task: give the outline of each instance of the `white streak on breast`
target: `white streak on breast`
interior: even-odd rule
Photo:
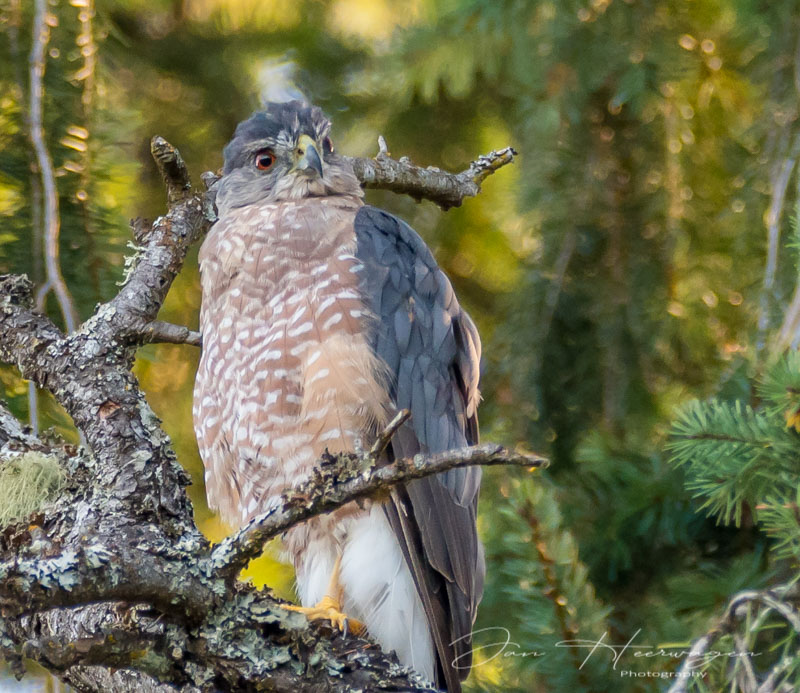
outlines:
[[[336,296],[330,296],[323,300],[317,307],[315,312],[318,316],[334,303],[336,300]]]
[[[304,292],[296,292],[284,300],[287,305],[293,305],[297,303],[305,298]]]
[[[291,326],[304,315],[307,309],[307,305],[301,305],[295,312],[289,320],[288,326]]]
[[[327,279],[317,284],[314,288],[319,291],[328,288],[332,284],[339,281],[339,274],[333,274]]]
[[[255,363],[259,363],[265,361],[271,361],[280,359],[282,355],[282,352],[278,350],[267,350],[259,355],[255,360]]]
[[[288,331],[287,333],[289,337],[295,337],[305,333],[311,331],[314,325],[309,321],[308,321],[293,329]]]
[[[263,406],[261,403],[254,401],[249,401],[244,404],[240,407],[238,411],[240,418],[244,418],[257,411]]]
[[[253,444],[256,448],[266,447],[270,442],[270,436],[267,434],[262,432],[256,431],[251,436],[251,440]]]
[[[331,440],[336,439],[342,437],[342,431],[337,428],[326,432],[319,436],[318,440],[322,442]]]
[[[328,376],[330,372],[328,368],[323,368],[318,371],[310,378],[305,382],[306,386],[310,385],[319,380]]]
[[[293,356],[298,356],[311,347],[311,342],[302,342],[295,347],[290,350],[290,354]]]
[[[323,323],[323,330],[327,330],[334,325],[340,322],[343,317],[341,313],[336,313]]]

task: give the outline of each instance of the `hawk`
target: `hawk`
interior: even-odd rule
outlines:
[[[279,504],[281,493],[309,477],[323,452],[350,452],[369,445],[397,410],[408,409],[413,416],[394,435],[384,457],[388,460],[444,451],[478,443],[479,334],[423,240],[403,221],[363,202],[363,191],[348,162],[333,152],[329,122],[320,109],[299,101],[272,103],[239,125],[224,152],[223,175],[217,185],[218,218],[200,249],[202,353],[194,391],[194,426],[204,467],[209,505],[234,527]],[[295,569],[300,608],[312,618],[329,618],[338,624],[360,622],[385,651],[395,650],[400,661],[451,692],[459,691],[471,663],[471,630],[483,588],[484,558],[475,527],[480,468],[456,469],[395,488],[388,499],[348,505],[289,530],[283,540]]]

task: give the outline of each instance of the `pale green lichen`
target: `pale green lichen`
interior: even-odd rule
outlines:
[[[131,241],[127,241],[127,247],[133,251],[133,254],[124,256],[123,279],[116,284],[119,286],[124,286],[128,282],[140,259],[146,247],[137,245]]]
[[[32,450],[21,455],[0,461],[0,527],[4,527],[14,521],[22,519],[36,512],[50,499],[58,493],[65,481],[65,474],[56,457]]]

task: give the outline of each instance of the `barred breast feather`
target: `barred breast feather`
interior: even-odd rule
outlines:
[[[358,289],[360,266],[355,256],[354,218],[361,201],[350,199],[321,198],[316,200],[255,205],[233,210],[214,225],[200,252],[203,298],[201,317],[203,348],[195,389],[194,421],[201,455],[205,463],[208,500],[230,525],[242,524],[277,500],[280,493],[309,474],[325,447],[332,451],[352,450],[356,440],[385,423],[389,407],[386,369],[367,342],[363,325],[371,318]]]

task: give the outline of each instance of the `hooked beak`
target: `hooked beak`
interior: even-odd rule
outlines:
[[[295,154],[295,164],[294,169],[301,171],[315,171],[321,179],[323,176],[323,170],[322,161],[315,144],[313,140],[310,136],[304,134],[299,137]]]

